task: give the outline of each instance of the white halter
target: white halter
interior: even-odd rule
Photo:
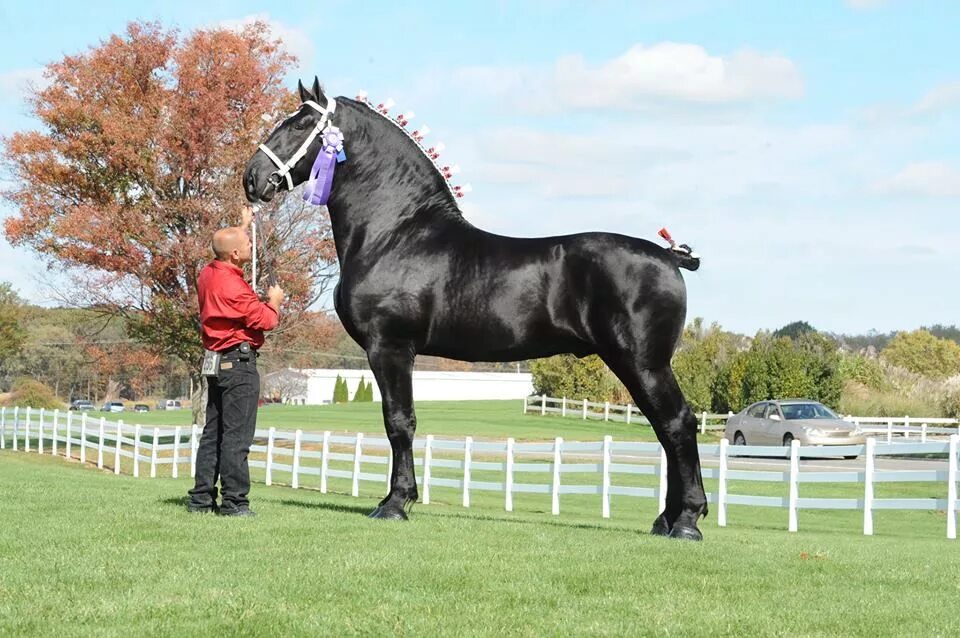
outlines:
[[[294,186],[290,173],[294,166],[303,158],[312,142],[323,130],[327,125],[336,108],[336,100],[328,97],[328,108],[323,108],[313,101],[309,100],[304,101],[302,105],[307,105],[319,112],[322,116],[309,135],[289,160],[285,163],[280,160],[273,151],[264,144],[259,144],[259,148],[279,169],[270,175],[269,182],[278,187],[281,178],[285,177],[289,190],[293,190]]]

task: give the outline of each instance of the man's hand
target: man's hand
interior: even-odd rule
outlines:
[[[241,213],[241,223],[240,227],[242,231],[246,232],[249,228],[253,220],[254,216],[252,207],[248,206],[244,206]]]
[[[277,285],[272,285],[267,290],[267,303],[272,306],[275,310],[279,311],[280,306],[285,297],[284,291]]]

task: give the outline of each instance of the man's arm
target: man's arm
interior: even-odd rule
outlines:
[[[274,304],[261,302],[254,292],[246,286],[242,289],[238,289],[232,297],[230,305],[242,318],[244,325],[249,328],[267,331],[272,330],[277,326],[279,318],[279,307],[282,296]]]

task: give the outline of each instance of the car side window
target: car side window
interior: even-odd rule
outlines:
[[[763,418],[765,408],[767,404],[763,403],[759,403],[748,410],[748,416],[758,418]]]
[[[767,409],[765,413],[765,418],[769,419],[771,415],[779,415],[778,407],[774,404],[769,404]]]

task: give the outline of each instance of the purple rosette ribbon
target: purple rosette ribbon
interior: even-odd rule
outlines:
[[[312,205],[325,205],[328,201],[333,181],[336,163],[345,159],[343,148],[344,137],[339,129],[333,126],[327,126],[322,133],[322,147],[312,166],[309,178],[303,194],[303,200]]]

